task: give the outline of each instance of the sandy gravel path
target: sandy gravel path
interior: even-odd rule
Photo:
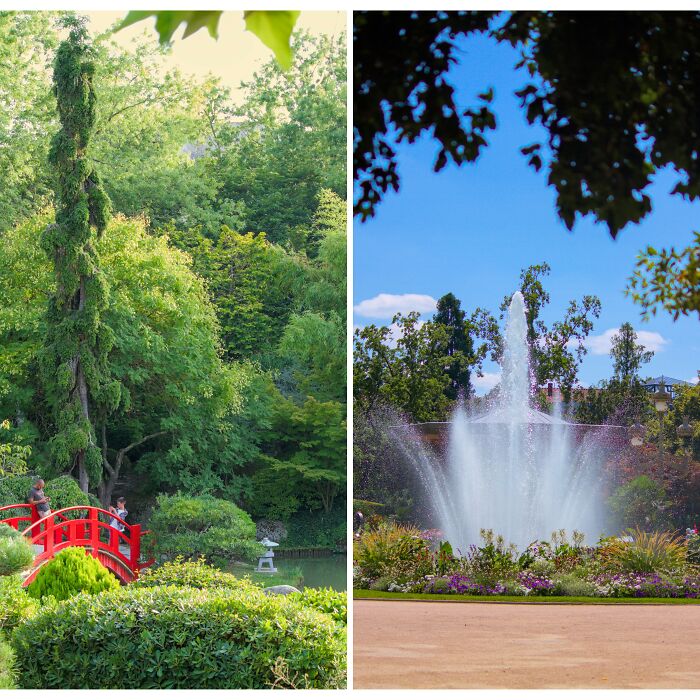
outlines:
[[[354,600],[354,688],[700,688],[700,606],[626,605],[536,605],[360,600]]]

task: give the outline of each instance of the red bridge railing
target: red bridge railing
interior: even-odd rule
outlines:
[[[32,572],[24,582],[25,587],[32,581],[40,567],[63,549],[73,546],[83,547],[123,581],[129,583],[137,578],[140,570],[151,565],[154,561],[141,562],[141,538],[144,533],[138,524],[130,525],[114,514],[104,509],[91,506],[74,506],[58,510],[40,519],[35,505],[27,504],[16,504],[0,507],[0,518],[3,511],[17,510],[26,512],[21,515],[13,514],[1,521],[21,532],[39,551],[35,559]],[[110,524],[112,520],[123,527],[123,532]],[[106,516],[108,521],[101,520],[100,515]]]

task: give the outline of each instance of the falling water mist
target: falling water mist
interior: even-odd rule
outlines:
[[[584,533],[588,541],[595,540],[603,531],[604,518],[601,479],[603,457],[597,433],[577,438],[575,427],[556,416],[538,412],[530,406],[531,379],[524,299],[519,291],[511,299],[505,332],[501,387],[497,402],[487,414],[470,418],[463,408],[458,408],[452,418],[446,455],[440,460],[417,440],[405,439],[403,449],[418,472],[425,489],[431,519],[453,545],[464,551],[469,544],[479,542],[479,530],[486,527],[522,548],[537,539],[548,539],[554,530],[565,529],[570,533],[575,529]]]

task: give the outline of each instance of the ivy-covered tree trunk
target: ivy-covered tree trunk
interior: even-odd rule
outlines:
[[[70,30],[68,39],[59,46],[54,66],[54,90],[62,129],[53,137],[49,160],[55,171],[56,221],[42,235],[42,246],[54,262],[55,290],[49,302],[45,344],[40,355],[40,365],[46,393],[54,411],[55,433],[51,440],[52,458],[59,468],[76,474],[82,491],[87,492],[91,481],[98,482],[102,473],[102,457],[91,421],[91,410],[107,414],[119,404],[120,385],[111,379],[107,370],[107,356],[113,344],[111,332],[100,320],[108,302],[108,290],[93,243],[105,229],[110,213],[110,203],[89,160],[87,150],[95,119],[94,67],[86,30],[81,22],[72,19],[65,22]]]

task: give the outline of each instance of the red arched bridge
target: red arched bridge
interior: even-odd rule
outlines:
[[[0,521],[19,531],[28,538],[37,553],[30,575],[24,581],[23,586],[29,585],[41,567],[63,549],[76,546],[83,547],[124,583],[130,583],[137,578],[140,570],[151,565],[153,560],[141,562],[141,538],[144,533],[138,524],[130,525],[120,518],[104,509],[91,506],[74,506],[58,510],[43,518],[39,517],[36,506],[31,504],[0,505]],[[112,518],[123,527],[122,531],[111,525]],[[107,521],[100,519],[100,514],[108,517]],[[4,512],[8,515],[3,518]]]

